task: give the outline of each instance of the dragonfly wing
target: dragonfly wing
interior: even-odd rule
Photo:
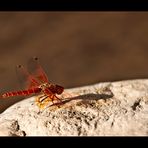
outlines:
[[[39,86],[40,84],[37,79],[26,70],[22,65],[18,65],[17,67],[16,65],[16,73],[17,77],[19,80],[21,87],[27,89],[33,88]]]
[[[40,67],[39,61],[37,57],[33,57],[35,58],[30,59],[28,63],[28,67],[29,71],[32,75],[34,77],[41,83],[43,83],[48,82],[48,78],[45,72],[41,66]]]

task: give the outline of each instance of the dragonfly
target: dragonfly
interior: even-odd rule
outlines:
[[[47,76],[45,72],[41,66],[38,61],[39,61],[37,57],[35,57],[31,60],[33,60],[33,72],[31,73],[21,65],[18,65],[17,68],[17,73],[21,74],[24,81],[25,80],[27,85],[26,89],[22,90],[14,91],[7,92],[0,95],[0,98],[6,98],[18,96],[28,96],[34,94],[43,94],[39,97],[36,97],[36,99],[35,101],[38,107],[42,109],[43,108],[51,101],[52,101],[53,105],[55,100],[58,101],[62,102],[61,99],[56,95],[60,95],[63,93],[64,89],[64,87],[53,83],[50,83]]]

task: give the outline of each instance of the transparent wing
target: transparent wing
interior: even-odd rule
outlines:
[[[39,61],[37,57],[34,57],[30,59],[28,63],[28,69],[32,76],[36,79],[41,83],[45,83],[48,82],[48,78],[45,72],[39,63]]]
[[[36,87],[40,85],[39,81],[25,69],[22,65],[18,65],[17,67],[16,65],[16,74],[22,88],[28,89]]]

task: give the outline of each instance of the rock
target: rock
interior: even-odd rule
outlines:
[[[3,136],[115,136],[123,136],[131,136],[136,135],[141,136],[148,135],[148,79],[140,79],[138,80],[131,80],[115,82],[110,82],[100,83],[88,86],[70,89],[66,89],[62,96],[63,104],[58,103],[54,105],[50,102],[48,106],[43,109],[39,109],[35,102],[36,96],[28,98],[13,105],[3,112],[0,116],[0,135]]]

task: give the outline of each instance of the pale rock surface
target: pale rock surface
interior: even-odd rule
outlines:
[[[115,82],[111,82],[99,83],[94,85],[64,90],[70,94],[69,96],[65,93],[61,96],[63,99],[63,104],[59,106],[52,106],[49,102],[49,106],[42,110],[39,110],[35,103],[35,97],[28,98],[22,101],[15,104],[0,114],[0,135],[3,136],[126,136],[134,136],[136,135],[141,136],[148,135],[148,79],[143,79],[139,80],[131,80]]]

